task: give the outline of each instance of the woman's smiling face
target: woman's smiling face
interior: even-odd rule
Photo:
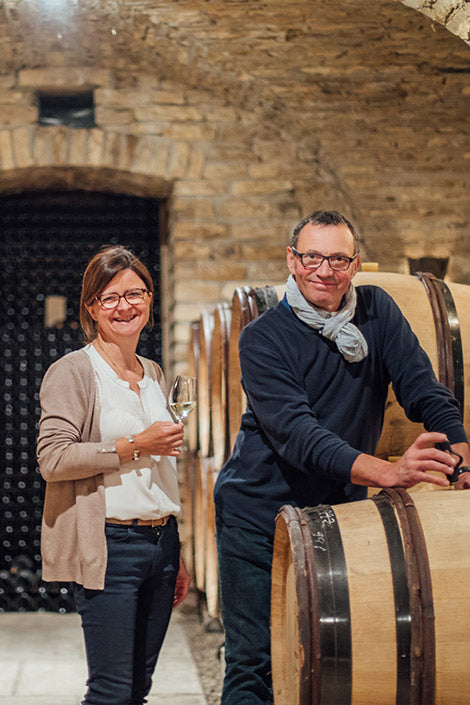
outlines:
[[[97,324],[97,332],[105,340],[116,340],[123,337],[137,337],[148,322],[152,296],[150,292],[145,294],[142,303],[134,304],[129,304],[123,295],[128,292],[137,289],[148,291],[145,282],[131,269],[126,269],[119,272],[109,283],[99,295],[100,300],[111,294],[117,294],[121,297],[117,305],[110,309],[104,308],[98,299],[86,308]]]

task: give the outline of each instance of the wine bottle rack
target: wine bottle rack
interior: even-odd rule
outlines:
[[[81,277],[89,259],[104,244],[123,244],[133,250],[149,268],[158,292],[160,275],[158,203],[153,200],[121,195],[79,192],[34,192],[2,197],[0,204],[0,263],[3,274],[0,292],[0,393],[3,398],[3,412],[0,417],[0,612],[45,610],[63,612],[74,611],[70,584],[62,583],[45,583],[41,580],[40,533],[45,484],[39,472],[36,457],[36,443],[40,413],[39,391],[43,376],[50,364],[68,352],[81,347],[84,343],[79,323]],[[158,297],[154,297],[155,326],[151,332],[145,330],[142,334],[138,352],[159,361],[161,357],[160,311]],[[48,295],[65,296],[67,302],[65,322],[47,329],[44,324],[45,301]]]

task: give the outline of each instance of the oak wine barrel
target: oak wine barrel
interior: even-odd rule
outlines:
[[[217,474],[214,464],[206,461],[206,490],[207,496],[206,505],[207,509],[206,513],[205,532],[205,556],[204,589],[208,616],[214,619],[220,618],[220,601],[216,533],[216,525],[215,508],[213,500],[213,492]]]
[[[195,464],[194,479],[193,523],[194,561],[194,577],[196,588],[201,592],[205,592],[205,565],[206,545],[207,499],[207,482],[206,475],[207,465],[206,460],[199,451],[194,457]]]
[[[274,705],[467,705],[470,701],[470,613],[467,594],[470,577],[470,555],[467,538],[470,530],[470,493],[450,489],[410,496],[405,490],[384,490],[374,498],[348,504],[302,509],[290,506],[283,507],[276,518],[272,582],[272,652]]]
[[[214,318],[213,309],[202,312],[200,319],[200,344],[198,374],[198,398],[197,405],[199,436],[199,447],[201,452],[204,457],[211,457],[213,445],[212,432],[211,384],[211,346],[212,334],[214,326]]]
[[[354,279],[355,285],[371,284],[383,288],[395,301],[415,332],[421,345],[428,355],[439,380],[451,389],[464,411],[464,424],[470,436],[470,317],[470,286],[445,282],[425,273],[416,276],[386,272],[359,272]],[[391,456],[400,456],[424,430],[423,425],[409,421],[398,403],[390,385],[386,406],[383,430],[375,455],[385,459]],[[273,298],[282,299],[285,292],[285,284],[270,288]],[[236,434],[235,411],[234,407],[231,420],[232,443]],[[230,366],[235,365],[232,352],[229,362]],[[240,374],[239,361],[236,373]],[[231,338],[231,351],[233,342]]]
[[[395,301],[415,332],[421,345],[428,355],[438,379],[452,391],[458,400],[464,413],[464,422],[470,433],[470,395],[465,393],[465,384],[470,385],[470,324],[467,311],[470,300],[470,287],[452,283],[447,284],[426,273],[413,276],[394,273],[369,273],[359,272],[354,279],[355,285],[372,284],[383,288]],[[409,421],[398,403],[390,386],[387,402],[383,431],[375,454],[379,457],[400,456],[424,429],[422,425]]]
[[[257,288],[245,287],[237,287],[232,298],[231,313],[231,320],[229,340],[227,381],[228,389],[228,412],[229,448],[232,448],[239,430],[240,420],[246,405],[246,398],[241,385],[240,379],[241,375],[238,346],[239,337],[242,330],[246,325],[268,309],[276,304],[278,300],[275,289],[270,286]]]
[[[187,375],[194,377],[198,377],[199,373],[200,341],[200,321],[192,321],[190,329],[190,333],[188,345],[187,364]],[[198,406],[197,404],[195,411],[189,415],[186,423],[187,429],[185,433],[189,450],[195,452],[199,446],[198,421],[199,417]]]
[[[213,456],[215,467],[220,469],[227,458],[230,451],[228,428],[228,410],[227,406],[228,392],[228,365],[229,343],[231,320],[231,306],[227,303],[219,303],[216,307],[214,313],[214,324],[211,343],[211,358],[210,377],[212,421]]]
[[[241,416],[245,407],[246,399],[240,381],[241,376],[238,349],[238,342],[241,331],[250,321],[257,316],[257,312],[253,288],[245,286],[236,288],[232,297],[231,310],[231,321],[229,339],[227,384],[228,384],[228,413],[229,435],[229,446],[232,448],[239,429]]]
[[[196,465],[195,455],[191,452],[185,452],[182,456],[181,462],[182,468],[181,498],[182,502],[182,509],[184,520],[181,524],[180,530],[182,534],[182,553],[185,564],[191,575],[194,571],[194,513],[195,491]]]

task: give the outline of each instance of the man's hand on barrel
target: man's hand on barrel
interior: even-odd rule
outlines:
[[[447,441],[445,434],[434,432],[421,434],[394,465],[398,475],[399,481],[394,486],[411,487],[420,482],[427,482],[445,487],[449,485],[449,478],[444,475],[453,475],[455,465],[459,462],[459,457],[448,452],[435,447],[435,444]],[[442,473],[434,476],[433,472]]]
[[[407,450],[399,460],[393,463],[362,454],[354,462],[351,471],[351,481],[356,484],[380,487],[398,487],[409,488],[421,482],[426,482],[444,487],[450,486],[448,476],[453,474],[455,466],[458,462],[458,457],[435,447],[435,443],[441,443],[447,440],[445,434],[434,432],[421,434]],[[463,465],[470,465],[470,460],[468,444],[456,444],[451,448],[463,456]],[[470,473],[464,473],[456,484],[457,489],[470,488]]]

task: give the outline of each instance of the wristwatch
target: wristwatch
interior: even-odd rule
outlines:
[[[140,458],[140,452],[134,445],[133,456],[133,460],[136,461]],[[135,444],[135,438],[132,436],[131,436],[127,439],[129,443],[134,444]]]

